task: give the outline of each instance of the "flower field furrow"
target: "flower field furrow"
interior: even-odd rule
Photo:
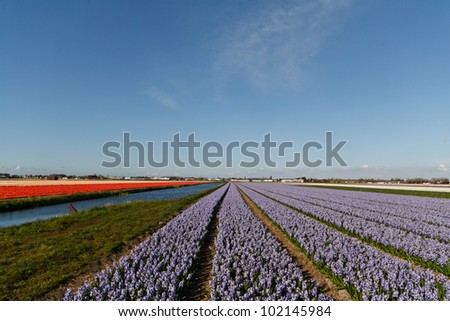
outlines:
[[[276,239],[252,212],[241,196],[236,187],[232,185],[223,202],[218,215],[219,223],[219,231],[216,239],[212,278],[210,282],[212,300],[330,300],[330,297],[320,293],[317,285],[314,281],[305,279],[300,268]]]
[[[275,222],[292,238],[296,240],[317,266],[321,267],[344,284],[355,298],[366,300],[450,300],[450,280],[443,275],[424,268],[415,267],[409,262],[402,260],[376,249],[369,245],[297,212],[242,185],[241,186],[246,194]]]
[[[69,289],[65,296],[65,300],[177,300],[184,285],[190,278],[192,265],[201,245],[202,240],[206,233],[215,208],[228,188],[227,184],[202,199],[187,209],[139,245],[128,255],[123,257],[111,267],[104,270],[97,274],[93,282],[87,282],[74,293]]]
[[[365,214],[360,211],[355,216],[338,211],[322,205],[318,205],[303,201],[264,190],[264,194],[317,218],[331,223],[339,227],[364,239],[370,240],[384,246],[391,247],[408,255],[417,257],[425,262],[430,262],[436,265],[438,270],[450,275],[450,244],[447,242],[441,242],[435,239],[423,237],[422,235],[411,232],[409,230],[393,227],[383,223],[366,219]]]

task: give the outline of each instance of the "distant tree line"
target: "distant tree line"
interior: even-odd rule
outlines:
[[[410,184],[448,184],[450,183],[449,179],[445,177],[433,178],[429,179],[423,178],[412,178],[404,179],[400,178],[382,179],[369,179],[365,178],[355,179],[346,179],[334,178],[322,179],[310,178],[302,177],[304,182],[327,183],[351,183],[356,184],[369,183],[378,184],[376,183],[399,184],[405,183]]]
[[[448,184],[450,183],[448,178],[441,177],[439,178],[426,179],[422,178],[414,178],[408,179],[407,178],[406,183],[413,184],[424,184],[428,183],[435,184]]]

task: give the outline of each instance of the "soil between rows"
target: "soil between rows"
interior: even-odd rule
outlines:
[[[212,276],[213,262],[215,250],[215,240],[218,233],[219,220],[217,216],[219,211],[220,211],[221,205],[228,191],[229,187],[228,188],[223,195],[215,207],[213,211],[212,217],[207,229],[207,232],[204,238],[198,255],[194,262],[194,272],[188,284],[181,294],[181,299],[188,301],[205,301],[209,299],[210,293],[209,282]]]
[[[352,300],[350,294],[344,289],[339,288],[335,283],[317,269],[304,253],[301,252],[295,244],[291,242],[275,223],[271,221],[271,219],[257,207],[255,203],[238,187],[239,192],[252,211],[270,231],[301,267],[303,273],[308,277],[316,280],[324,294],[328,295],[337,301],[348,301]]]

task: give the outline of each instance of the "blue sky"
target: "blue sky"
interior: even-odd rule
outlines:
[[[288,176],[335,177],[449,177],[450,163],[450,1],[438,1],[268,1],[2,1],[0,8],[0,171],[13,174],[48,173],[126,175]],[[261,141],[267,132],[278,142],[292,141],[297,152],[308,140],[323,143],[326,131],[333,131],[335,141],[349,140],[340,153],[349,166],[284,168],[282,161],[276,169],[262,165],[252,169],[240,169],[238,160],[232,168],[150,168],[137,168],[137,159],[132,160],[132,168],[104,169],[100,165],[106,158],[102,153],[102,145],[108,141],[121,141],[124,132],[130,132],[132,139],[141,142],[154,141],[158,147],[161,141],[169,141],[178,132],[184,140],[192,132],[200,142]]]

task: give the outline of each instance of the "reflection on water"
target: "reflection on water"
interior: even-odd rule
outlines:
[[[156,200],[168,200],[180,198],[193,194],[195,194],[220,185],[217,183],[211,184],[204,184],[182,187],[157,190],[131,194],[122,196],[116,196],[104,198],[65,203],[37,208],[0,213],[0,226],[4,227],[23,224],[23,223],[46,219],[53,217],[64,215],[70,212],[68,205],[71,204],[78,210],[87,210],[99,206],[112,205],[135,201]]]

